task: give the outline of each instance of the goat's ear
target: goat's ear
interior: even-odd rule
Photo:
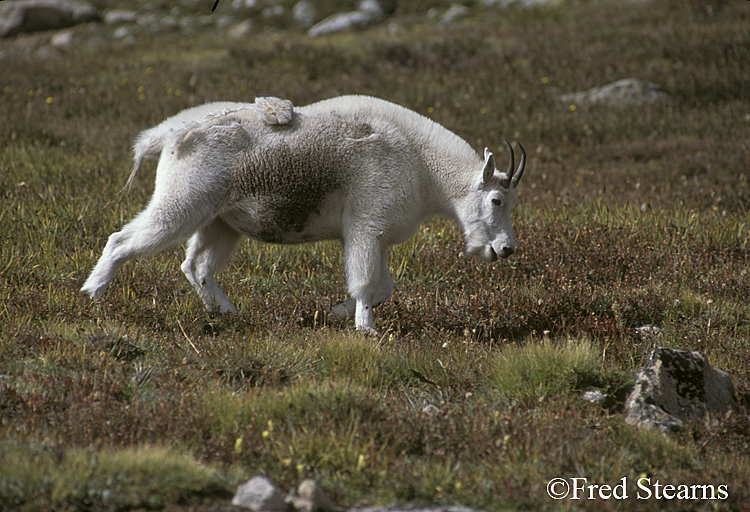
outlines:
[[[488,183],[493,176],[496,168],[495,160],[493,155],[488,148],[485,148],[484,155],[485,160],[482,173],[482,184]]]

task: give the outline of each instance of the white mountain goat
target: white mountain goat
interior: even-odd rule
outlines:
[[[486,148],[483,160],[464,140],[436,123],[412,111],[386,101],[366,96],[341,96],[299,108],[279,98],[257,98],[254,104],[212,103],[186,110],[139,134],[134,147],[134,165],[128,184],[134,179],[143,158],[160,156],[150,205],[120,231],[111,235],[101,257],[81,290],[93,298],[102,297],[118,269],[130,258],[149,256],[190,237],[182,270],[210,311],[235,312],[235,307],[218,287],[213,276],[224,268],[243,235],[263,242],[289,244],[337,239],[342,245],[349,292],[354,299],[338,306],[339,317],[354,316],[357,329],[374,330],[372,308],[391,297],[393,284],[387,265],[388,246],[407,241],[426,218],[439,213],[457,220],[464,232],[468,253],[491,262],[515,252],[510,213],[526,157],[524,149],[516,172],[511,143],[508,172],[498,172],[492,153]]]

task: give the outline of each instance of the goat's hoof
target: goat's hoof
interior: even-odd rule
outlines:
[[[205,310],[213,315],[237,314],[238,310],[231,303],[217,304],[213,302],[209,303],[205,302]]]
[[[91,298],[91,299],[96,300],[102,298],[107,290],[108,286],[98,287],[98,288],[92,285],[85,285],[79,290],[84,294]]]

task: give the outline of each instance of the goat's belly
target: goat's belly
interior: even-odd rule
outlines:
[[[318,208],[304,208],[310,204],[304,201],[298,202],[270,197],[264,198],[249,198],[242,201],[235,207],[221,214],[221,218],[232,228],[253,239],[268,243],[287,244],[296,244],[326,240],[340,239],[342,235],[342,225],[343,201],[330,197],[320,203]]]

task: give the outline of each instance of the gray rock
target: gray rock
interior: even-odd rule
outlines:
[[[469,8],[463,5],[459,4],[452,4],[444,14],[440,18],[438,24],[444,26],[452,24],[468,16],[471,12]]]
[[[600,87],[593,88],[587,91],[560,95],[560,100],[566,103],[581,105],[599,105],[609,107],[621,107],[636,106],[661,102],[667,102],[671,100],[670,95],[662,89],[659,85],[635,79],[625,79]]]
[[[179,27],[181,19],[175,15],[169,14],[160,18],[159,23],[162,27],[167,28],[175,28]]]
[[[313,3],[309,0],[302,0],[295,4],[292,10],[292,15],[295,22],[300,25],[306,28],[312,27],[317,16],[317,12]]]
[[[456,505],[451,506],[445,505],[447,506],[418,506],[396,507],[378,507],[355,509],[351,509],[347,512],[481,512],[481,511],[462,506]]]
[[[636,333],[640,335],[640,336],[644,338],[655,337],[660,336],[663,332],[663,328],[651,325],[644,325],[639,327],[635,328]]]
[[[113,31],[112,37],[117,40],[126,40],[124,39],[134,38],[132,29],[126,26],[122,26]]]
[[[440,409],[436,406],[433,404],[427,404],[421,411],[424,415],[429,417],[433,417],[440,413]]]
[[[285,13],[285,8],[281,5],[274,5],[269,7],[264,8],[261,12],[263,18],[268,19],[281,18]]]
[[[525,8],[529,8],[539,6],[543,6],[549,4],[559,4],[561,0],[482,0],[482,5],[488,7],[501,7],[503,8],[511,6],[516,6]]]
[[[335,14],[323,20],[309,29],[308,34],[313,37],[339,32],[362,29],[372,26],[379,21],[381,17],[373,12],[365,11],[353,11],[351,12]]]
[[[232,502],[233,506],[250,509],[256,512],[336,512],[338,509],[332,501],[315,481],[311,479],[307,479],[301,482],[296,493],[291,493],[285,498],[278,492],[271,481],[263,476],[256,476],[238,488],[237,492]],[[349,508],[347,512],[483,512],[458,505],[430,506],[407,506],[381,507]]]
[[[242,38],[247,36],[252,33],[253,27],[253,20],[247,19],[235,25],[228,30],[228,34],[230,38],[237,39]]]
[[[361,11],[370,12],[379,16],[385,15],[384,14],[383,8],[377,0],[361,0],[357,6],[357,10]]]
[[[231,7],[235,9],[250,8],[255,7],[258,2],[258,0],[235,0],[231,3]]]
[[[287,512],[288,506],[283,495],[279,492],[271,481],[264,476],[257,476],[252,478],[238,488],[232,501],[232,505],[249,509],[255,512]]]
[[[105,12],[104,21],[107,24],[117,24],[134,23],[138,21],[138,13],[134,11],[126,10],[116,9]]]
[[[728,374],[710,366],[705,356],[698,352],[692,352],[667,348],[656,348],[649,354],[647,363],[639,370],[634,388],[626,401],[625,408],[625,422],[665,432],[682,430],[687,422],[696,421],[709,421],[718,416],[724,416],[728,411],[738,408],[734,398],[734,386]]]
[[[70,30],[64,30],[57,33],[50,39],[50,43],[52,47],[59,48],[66,48],[70,46],[73,40],[73,32]]]
[[[80,1],[68,0],[7,0],[0,3],[0,37],[10,37],[22,33],[50,30],[56,30],[91,21],[97,21],[101,19],[95,8],[89,4]]]
[[[597,404],[603,403],[606,399],[607,395],[597,390],[589,390],[582,393],[582,399]]]

